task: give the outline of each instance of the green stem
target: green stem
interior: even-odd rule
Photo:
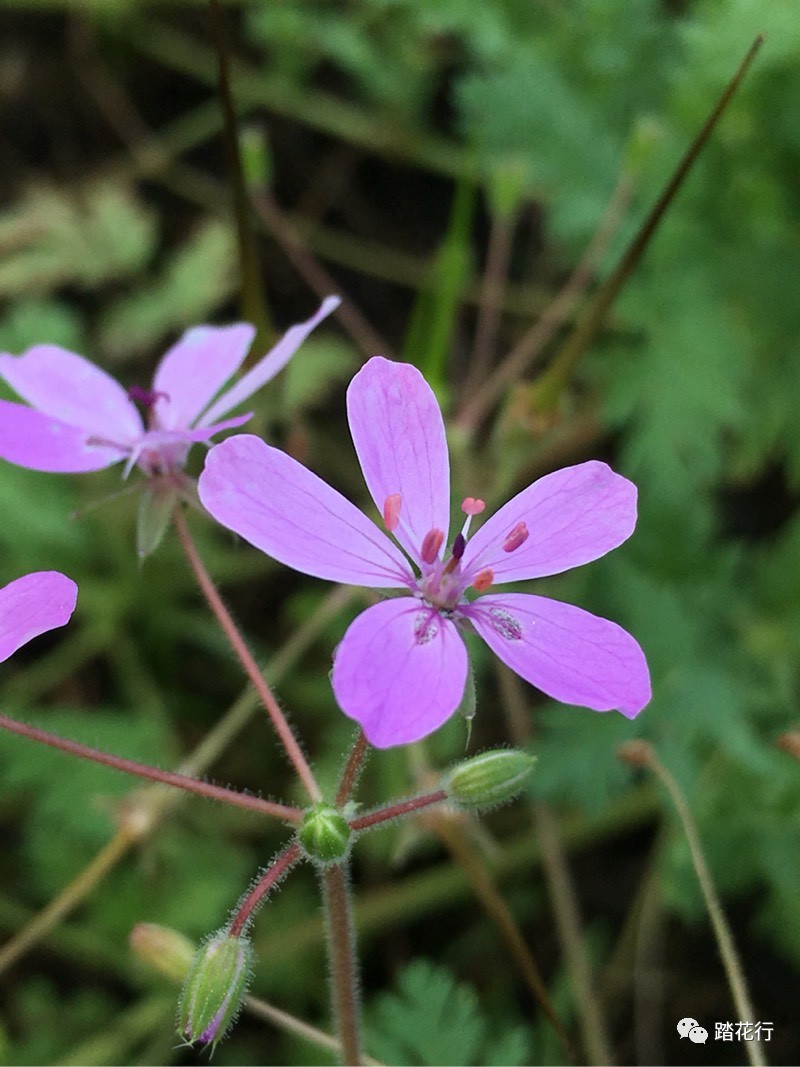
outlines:
[[[687,802],[675,778],[658,758],[652,746],[644,741],[625,744],[620,750],[620,757],[633,766],[649,768],[663,784],[670,796],[681,821],[722,960],[739,1020],[754,1021],[756,1017],[745,976],[733,937],[707,863],[700,836]],[[767,1062],[758,1041],[745,1041],[747,1055],[752,1067],[766,1067]]]
[[[342,1062],[350,1067],[356,1067],[362,1063],[361,1050],[354,932],[352,922],[349,888],[347,882],[347,871],[344,865],[335,864],[325,868],[322,875],[326,908],[333,1008],[342,1050]]]
[[[222,111],[225,148],[233,195],[233,207],[236,225],[242,285],[242,309],[244,317],[255,324],[257,330],[255,348],[270,334],[269,318],[264,300],[254,228],[252,224],[252,208],[245,181],[240,153],[238,121],[230,87],[230,68],[223,17],[218,0],[209,0],[212,35],[217,58],[217,88]]]

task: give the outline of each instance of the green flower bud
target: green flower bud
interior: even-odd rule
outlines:
[[[341,862],[348,854],[352,837],[352,831],[342,813],[332,806],[323,802],[306,811],[298,835],[299,843],[310,860],[327,865]]]
[[[181,992],[178,1011],[178,1032],[190,1043],[210,1044],[215,1047],[225,1034],[237,1015],[244,997],[250,976],[253,952],[250,942],[243,936],[233,937],[225,928],[206,942],[197,952]]]
[[[191,966],[195,953],[195,945],[185,936],[170,928],[151,923],[137,923],[132,929],[129,939],[131,950],[140,960],[154,971],[161,974],[177,985],[183,982]]]
[[[510,749],[498,749],[484,752],[454,766],[443,777],[442,786],[450,800],[462,807],[477,809],[494,806],[511,800],[523,790],[533,771],[536,761],[534,757],[522,751]]]

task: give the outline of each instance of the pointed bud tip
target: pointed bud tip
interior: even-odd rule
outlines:
[[[496,749],[481,753],[456,765],[445,774],[442,781],[442,786],[450,800],[459,806],[471,809],[489,808],[510,801],[523,791],[534,770],[536,758],[523,751],[512,749]]]

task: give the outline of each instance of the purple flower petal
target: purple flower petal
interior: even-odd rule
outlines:
[[[497,583],[528,579],[555,574],[599,558],[625,541],[635,528],[637,490],[633,483],[612,471],[604,462],[590,461],[554,472],[538,480],[517,495],[490,518],[468,541],[461,568],[472,574],[490,567]],[[519,525],[524,523],[524,537],[520,542]]]
[[[17,403],[0,400],[0,458],[19,466],[41,471],[77,473],[102,469],[124,458],[125,450],[89,444],[90,436],[87,431]]]
[[[454,624],[415,598],[402,597],[381,602],[359,615],[349,627],[335,654],[332,683],[336,699],[346,715],[360,723],[370,743],[379,748],[411,743],[431,733],[446,721],[458,707],[464,693],[468,666],[466,648]]]
[[[152,389],[159,394],[155,407],[161,427],[165,429],[188,428],[242,364],[256,333],[255,328],[245,323],[224,327],[200,326],[187,330],[179,341],[168,350],[157,368]]]
[[[219,418],[247,399],[280,371],[288,362],[305,339],[319,323],[336,309],[341,302],[340,297],[332,296],[325,299],[314,316],[303,323],[291,327],[274,347],[246,374],[235,384],[221,395],[203,415],[197,425],[206,426]]]
[[[367,517],[343,496],[289,456],[252,435],[236,435],[211,449],[198,485],[201,502],[214,518],[272,557],[301,572],[333,581],[380,588],[408,586],[412,581],[410,567],[400,551]]]
[[[649,673],[643,652],[633,637],[615,623],[593,615],[577,607],[547,598],[524,594],[500,594],[482,597],[464,610],[479,634],[499,657],[518,674],[554,699],[602,711],[616,709],[629,718],[635,717],[650,700],[651,692]]]
[[[95,436],[119,443],[126,443],[140,435],[144,428],[141,418],[122,386],[106,373],[84,358],[57,346],[44,344],[32,347],[21,356],[0,355],[0,374],[23,400],[39,411],[68,425],[78,427]]]
[[[6,660],[18,649],[38,635],[66,624],[74,611],[77,597],[77,585],[63,574],[53,571],[43,571],[23,576],[0,589],[0,661]]]
[[[348,417],[352,436],[367,485],[379,512],[383,514],[387,499],[399,494],[402,500],[394,534],[414,559],[418,560],[425,535],[435,528],[442,531],[446,544],[450,513],[449,462],[442,415],[432,390],[418,370],[410,365],[373,356],[354,377],[347,391]]]

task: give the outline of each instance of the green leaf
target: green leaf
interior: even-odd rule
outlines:
[[[162,272],[133,293],[112,304],[102,318],[100,328],[100,348],[116,357],[135,354],[152,346],[166,334],[204,321],[234,290],[237,283],[237,258],[235,242],[230,226],[215,220],[207,220],[181,248],[172,255]]]
[[[476,994],[469,986],[457,983],[447,970],[423,960],[416,960],[403,970],[398,979],[398,992],[379,997],[373,1011],[368,1041],[371,1050],[388,1064],[426,1065],[521,1064],[528,1062],[528,1038],[524,1030],[515,1027],[500,1035],[483,1017]]]

